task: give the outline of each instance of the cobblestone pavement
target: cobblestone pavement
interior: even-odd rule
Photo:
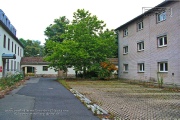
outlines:
[[[86,81],[72,82],[68,81],[69,86],[74,89],[85,95],[87,98],[93,101],[99,105],[105,110],[113,114],[114,114],[116,119],[135,120],[139,119],[144,120],[180,120],[180,93],[170,92],[157,88],[147,88],[137,85],[133,85],[125,83],[122,83],[118,81],[103,82],[101,81]]]

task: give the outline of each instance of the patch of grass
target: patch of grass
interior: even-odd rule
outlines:
[[[62,84],[65,88],[70,89],[72,88],[67,84],[66,80],[62,79],[58,79],[57,81]]]

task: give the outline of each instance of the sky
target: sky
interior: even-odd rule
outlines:
[[[106,25],[107,29],[115,29],[139,15],[142,14],[143,10],[142,9],[146,7],[154,7],[159,4],[166,0],[0,0],[0,9],[3,10],[3,11],[10,21],[12,25],[16,28],[17,32],[16,36],[18,37],[16,38],[22,38],[26,40],[28,39],[33,40],[37,40],[41,41],[41,44],[45,43],[45,39],[46,37],[44,34],[45,28],[54,23],[54,19],[58,19],[61,16],[66,16],[71,22],[73,19],[73,13],[77,11],[77,9],[84,9],[92,14],[97,16],[99,20],[103,20]]]

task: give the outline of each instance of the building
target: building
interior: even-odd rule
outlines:
[[[13,74],[20,71],[20,62],[21,58],[23,55],[23,46],[16,36],[16,30],[14,26],[13,26],[8,18],[2,10],[0,8],[0,50],[0,78],[6,76],[9,72],[9,74]]]
[[[75,70],[74,72],[73,68],[68,68],[68,70],[67,74],[63,72],[64,71],[55,71],[54,68],[52,68],[48,67],[50,63],[43,60],[43,57],[23,57],[21,60],[21,68],[23,71],[25,75],[40,77],[66,77],[66,74],[68,78],[69,77],[74,77],[75,75]]]
[[[167,0],[153,8],[147,11],[126,23],[117,28],[116,30],[118,34],[118,45],[119,49],[118,50],[119,63],[118,78],[132,79],[130,80],[158,81],[158,79],[163,79],[164,83],[180,84],[180,2],[171,0]]]

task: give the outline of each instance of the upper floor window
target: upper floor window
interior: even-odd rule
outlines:
[[[127,54],[128,52],[128,46],[124,46],[123,49],[123,54]]]
[[[159,62],[158,64],[159,68],[159,72],[168,72],[168,62]]]
[[[166,20],[166,12],[164,11],[158,14],[157,15],[157,22],[160,22]]]
[[[10,39],[8,37],[8,50],[10,50]]]
[[[16,43],[15,45],[15,55],[16,53]]]
[[[127,28],[123,30],[123,37],[128,36],[128,29]]]
[[[12,53],[13,51],[13,45],[14,45],[12,41]]]
[[[140,41],[142,42],[138,42],[137,45],[137,50],[139,51],[143,51],[144,49],[144,41]]]
[[[6,35],[4,35],[4,42],[3,47],[6,48]]]
[[[137,23],[137,27],[138,31],[143,29],[143,21]]]
[[[165,36],[161,36],[157,38],[158,42],[158,47],[162,47],[167,46],[167,35],[163,35]]]

